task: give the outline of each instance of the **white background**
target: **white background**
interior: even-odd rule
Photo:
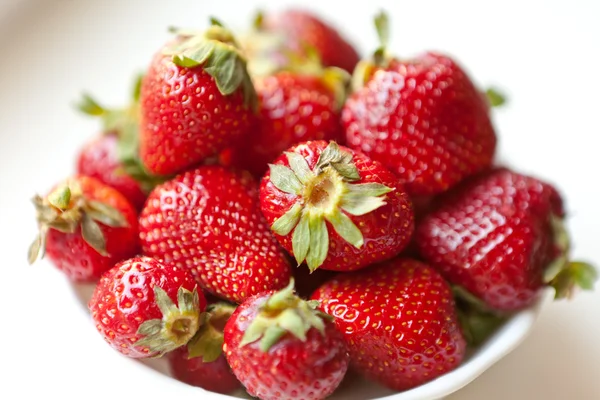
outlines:
[[[0,1],[0,269],[2,316],[0,324],[0,399],[40,398],[49,394],[64,399],[118,399],[133,395],[149,398],[171,384],[174,396],[180,386],[153,374],[110,350],[97,334],[69,284],[46,262],[28,268],[25,251],[36,230],[29,199],[36,191],[42,192],[72,171],[74,154],[82,142],[96,133],[97,124],[76,114],[70,105],[85,88],[107,104],[122,104],[127,98],[131,76],[146,65],[154,51],[166,40],[166,26],[202,27],[208,14],[216,15],[233,27],[245,27],[255,7],[287,2],[219,1],[66,0]],[[598,174],[600,95],[600,2],[596,1],[356,1],[301,1],[340,25],[365,54],[376,45],[370,18],[382,5],[393,17],[393,49],[406,57],[427,49],[443,50],[457,57],[480,85],[500,85],[510,98],[510,106],[495,112],[500,142],[500,158],[516,168],[554,182],[565,195],[570,215],[569,224],[575,245],[574,255],[600,263],[600,192]],[[554,304],[545,311],[531,336],[520,348],[451,399],[455,400],[556,399],[600,400],[600,290],[594,294],[582,294],[573,301]]]

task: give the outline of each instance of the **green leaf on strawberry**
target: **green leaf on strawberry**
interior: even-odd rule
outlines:
[[[311,171],[306,160],[300,154],[289,152],[285,153],[290,167],[278,164],[270,164],[270,180],[281,191],[299,196],[298,201],[282,216],[272,224],[273,231],[279,235],[285,236],[292,232],[293,253],[299,265],[305,260],[312,271],[319,267],[327,256],[329,248],[329,239],[326,222],[332,225],[337,234],[356,248],[361,248],[365,242],[361,231],[346,213],[356,216],[364,215],[386,205],[385,195],[393,190],[391,188],[379,183],[353,184],[361,178],[354,162],[352,154],[341,149],[335,142],[331,142],[321,153],[315,166]]]

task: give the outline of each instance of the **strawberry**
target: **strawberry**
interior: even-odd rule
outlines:
[[[363,154],[338,145],[334,142],[312,141],[292,147],[270,165],[270,170],[263,178],[260,191],[262,211],[280,243],[293,254],[299,266],[305,260],[311,271],[318,268],[340,271],[356,270],[397,255],[407,244],[413,232],[413,215],[411,203],[402,186],[391,172],[377,162],[372,161]]]
[[[411,60],[402,60],[386,54],[384,49],[387,42],[387,18],[381,14],[376,21],[382,46],[375,54],[374,60],[361,62],[354,75],[354,92],[347,101],[342,112],[342,124],[346,132],[348,147],[360,150],[373,159],[381,162],[397,175],[410,195],[429,195],[443,192],[469,176],[478,173],[491,165],[496,147],[496,137],[490,118],[487,101],[467,75],[455,61],[441,54],[427,53]]]
[[[78,105],[79,110],[87,115],[100,118],[102,125],[102,134],[84,145],[77,158],[77,173],[94,178],[118,190],[140,211],[149,191],[160,181],[159,177],[150,176],[142,166],[138,156],[138,127],[139,97],[141,81],[140,75],[134,85],[131,104],[127,108],[117,109],[110,109],[102,106],[89,95],[85,94]]]
[[[541,289],[548,283],[556,287],[558,298],[568,295],[576,284],[591,289],[595,274],[592,267],[584,263],[568,263],[568,236],[565,230],[563,202],[557,190],[546,182],[505,169],[498,169],[477,177],[452,191],[441,201],[442,206],[428,215],[419,224],[416,242],[423,257],[443,273],[449,281],[462,287],[494,309],[508,311],[521,309],[531,304]]]
[[[97,329],[111,347],[125,355],[134,358],[145,358],[161,356],[186,344],[197,332],[202,322],[201,314],[206,306],[206,302],[191,274],[183,269],[163,263],[148,257],[136,257],[117,264],[102,276],[90,300],[89,308]]]
[[[234,311],[236,307],[223,303],[208,306],[204,323],[194,338],[189,342],[187,347],[182,347],[169,354],[169,361],[171,372],[176,379],[191,385],[200,387],[213,392],[227,394],[239,388],[241,384],[233,374],[222,352],[223,340],[223,330],[226,322]]]
[[[287,288],[279,292],[269,292],[253,296],[240,305],[226,324],[223,349],[228,362],[237,378],[242,382],[249,394],[262,400],[296,399],[319,400],[326,398],[338,387],[346,372],[348,365],[348,358],[342,336],[336,329],[327,316],[315,310],[316,302],[306,302],[293,294],[293,280]]]
[[[117,262],[134,255],[138,252],[138,227],[136,211],[131,203],[116,190],[93,178],[82,176],[75,176],[59,184],[44,198],[36,194],[33,200],[37,213],[39,233],[29,249],[29,263],[31,264],[45,255],[73,281],[95,281]]]
[[[248,176],[231,172],[221,166],[203,166],[189,171],[153,189],[140,216],[140,238],[144,254],[189,270],[204,290],[233,302],[242,302],[248,297],[260,292],[285,287],[290,279],[290,268],[288,262],[263,219],[259,209],[257,184]]]
[[[290,71],[284,71],[268,76],[254,79],[259,101],[259,115],[255,131],[236,147],[232,156],[236,165],[250,171],[256,176],[262,176],[268,168],[268,163],[273,161],[285,150],[297,143],[312,140],[334,140],[340,142],[345,137],[339,121],[339,112],[345,96],[345,83],[346,75],[343,71],[331,68],[323,70],[316,62],[312,64],[307,62],[304,66],[294,68]],[[306,67],[315,69],[306,71]]]
[[[213,25],[204,32],[177,31],[178,37],[155,55],[142,82],[140,101],[141,114],[140,129],[140,155],[143,163],[151,174],[168,175],[183,171],[216,154],[248,132],[253,122],[253,112],[256,102],[256,95],[246,68],[246,63],[232,34],[214,20]]]
[[[306,11],[290,9],[277,13],[269,13],[265,15],[260,15],[255,22],[256,28],[261,32],[284,36],[284,52],[288,49],[294,52],[302,54],[308,48],[314,49],[320,56],[325,66],[332,67],[338,67],[352,73],[360,58],[353,46],[344,38],[338,32],[333,26],[313,14]]]
[[[368,377],[395,390],[406,390],[427,382],[456,368],[464,357],[466,344],[458,324],[454,301],[450,287],[434,269],[420,262],[409,259],[395,259],[366,270],[347,274],[340,274],[317,290],[311,298],[320,302],[322,310],[335,318],[335,323],[339,331],[343,333],[354,367]]]
[[[113,133],[107,133],[99,136],[86,143],[78,155],[76,169],[78,174],[92,177],[114,188],[124,195],[138,211],[143,207],[147,194],[142,188],[139,182],[125,172],[118,157],[118,136]]]

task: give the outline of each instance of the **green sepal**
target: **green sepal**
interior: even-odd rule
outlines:
[[[489,87],[486,91],[486,96],[491,107],[498,107],[504,105],[506,102],[506,97],[499,91],[494,88]]]
[[[63,211],[67,209],[69,205],[71,198],[71,191],[68,185],[62,185],[48,195],[48,202],[53,206]]]
[[[287,193],[300,195],[302,192],[303,186],[301,182],[291,169],[285,166],[277,164],[269,164],[270,174],[270,179],[273,184],[280,190]]]
[[[387,14],[382,10],[374,17],[374,24],[375,26],[380,48],[384,49],[388,46],[389,42],[390,34],[390,29],[389,18]]]
[[[329,239],[327,227],[325,221],[322,217],[313,217],[309,219],[310,241],[308,253],[306,259],[307,264],[311,272],[317,269],[323,263],[327,256],[329,247]]]
[[[209,306],[204,316],[201,327],[191,340],[187,343],[188,354],[188,358],[192,358],[201,357],[203,362],[207,363],[215,361],[222,353],[222,348],[224,340],[223,327],[232,314],[235,310],[235,306],[225,303],[217,303]]]
[[[158,358],[159,357],[188,343],[197,332],[203,320],[199,307],[199,295],[196,287],[192,293],[181,286],[177,292],[178,305],[175,304],[164,290],[156,284],[153,288],[155,303],[162,313],[162,318],[145,321],[139,326],[137,333],[141,338],[134,344],[139,347],[146,347],[150,353],[157,353]]]
[[[86,213],[84,213],[81,222],[81,233],[84,241],[100,254],[104,256],[108,256],[106,249],[106,241],[103,233],[96,221],[95,221]]]
[[[273,231],[279,235],[284,236],[290,233],[298,223],[300,219],[302,211],[302,206],[298,203],[296,203],[286,213],[275,221],[271,227]]]
[[[360,180],[360,175],[353,161],[352,154],[346,151],[341,150],[336,142],[332,141],[322,152],[320,155],[315,168],[318,172],[323,171],[325,167],[330,166],[336,170],[345,180],[350,181]]]
[[[45,247],[45,233],[41,232],[40,231],[30,246],[28,250],[28,262],[31,266],[38,258],[43,258]]]
[[[342,209],[352,215],[359,216],[367,214],[385,205],[386,203],[384,195],[392,191],[393,189],[381,184],[375,183],[369,183],[367,184],[363,184],[347,185],[347,192],[343,197],[341,204]]]
[[[360,249],[364,243],[364,238],[360,230],[349,217],[336,208],[332,214],[326,216],[327,221],[331,223],[337,233],[346,241],[351,244],[355,247]]]
[[[549,283],[555,290],[555,299],[570,298],[572,297],[576,288],[590,291],[594,289],[594,285],[598,278],[598,271],[591,265],[584,262],[568,262],[555,277]]]
[[[325,336],[325,320],[330,321],[323,313],[317,310],[314,302],[304,301],[294,294],[294,283],[293,278],[287,287],[271,296],[263,305],[244,333],[239,345],[243,347],[260,340],[259,349],[264,352],[268,352],[281,338],[288,334],[303,342],[307,341],[307,333],[313,328],[317,329],[321,334]]]
[[[297,153],[293,152],[285,152],[285,154],[291,169],[299,181],[304,185],[308,183],[315,175],[313,173],[310,169],[308,164],[303,156]]]
[[[247,70],[247,61],[232,33],[221,25],[215,18],[211,19],[212,26],[201,34],[192,35],[189,31],[184,35],[177,31],[182,41],[169,48],[165,49],[165,54],[172,56],[173,63],[183,68],[194,68],[200,66],[213,78],[221,94],[228,96],[241,89],[244,97],[244,104],[256,112],[258,105],[258,98],[251,78]]]
[[[458,318],[464,335],[468,345],[473,347],[477,347],[487,340],[494,332],[507,321],[508,316],[496,312],[486,305],[483,301],[461,287],[455,285],[452,288],[456,304]]]
[[[309,217],[308,213],[303,213],[301,217],[299,222],[293,232],[292,237],[292,242],[293,252],[296,262],[300,265],[305,259],[308,253],[310,244],[310,240]]]
[[[554,215],[550,219],[554,238],[554,246],[559,251],[559,255],[547,266],[544,272],[544,281],[555,289],[555,299],[571,298],[574,294],[576,288],[587,290],[593,290],[594,285],[598,277],[598,272],[592,265],[584,262],[569,260],[570,242],[569,236],[562,218]]]
[[[97,102],[90,94],[84,93],[79,101],[75,103],[75,107],[83,113],[92,116],[101,116],[106,113],[106,109]]]

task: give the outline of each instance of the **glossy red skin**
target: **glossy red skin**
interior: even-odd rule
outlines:
[[[203,289],[232,302],[242,302],[248,297],[259,292],[284,288],[288,284],[291,273],[289,264],[260,213],[257,194],[257,183],[247,175],[236,174],[220,166],[204,166],[186,172],[154,189],[140,215],[140,239],[144,254],[154,257],[189,270]]]
[[[79,227],[74,233],[65,233],[52,229],[48,230],[46,241],[46,257],[72,281],[83,282],[92,282],[98,280],[103,273],[113,267],[117,262],[135,255],[139,252],[137,213],[133,206],[123,195],[113,188],[108,186],[93,178],[82,176],[74,178],[80,186],[84,197],[89,200],[93,200],[104,203],[116,209],[124,216],[128,223],[127,227],[118,228],[110,227],[98,222],[106,241],[106,249],[109,256],[103,256],[84,241]]]
[[[340,146],[341,149],[352,153],[357,168],[361,176],[360,180],[353,182],[357,184],[374,182],[386,185],[395,190],[387,194],[387,204],[370,213],[360,216],[347,215],[363,233],[364,245],[359,250],[347,242],[337,234],[331,225],[327,223],[329,239],[329,252],[320,269],[336,271],[350,271],[360,269],[395,256],[407,245],[414,230],[414,222],[412,206],[408,196],[396,177],[386,168],[379,163],[371,160],[362,153]],[[270,226],[294,205],[299,196],[283,192],[275,187],[270,179],[270,171],[262,179],[260,191],[261,209]],[[300,144],[291,148],[288,152],[296,152],[304,156],[310,168],[314,168],[322,151],[327,147],[328,143],[324,141],[313,141]],[[286,251],[293,255],[292,233],[285,236],[274,234]],[[282,155],[273,163],[289,166],[286,155]]]
[[[237,378],[242,382],[249,394],[262,400],[283,400],[292,399],[321,400],[331,395],[341,382],[347,370],[348,358],[342,336],[331,322],[326,322],[325,337],[314,327],[307,332],[307,340],[303,342],[289,334],[284,336],[265,353],[259,349],[259,341],[240,347],[240,342],[248,326],[258,313],[260,308],[273,292],[256,295],[250,298],[238,307],[225,326],[225,340],[223,349],[228,362]]]
[[[440,274],[430,267],[417,261],[408,259],[395,259],[363,271],[339,275],[325,284],[313,294],[312,298],[321,302],[321,309],[334,317],[338,330],[343,333],[350,355],[353,367],[368,377],[395,390],[407,390],[425,383],[456,368],[464,359],[466,344],[457,321],[457,316],[451,290]]]
[[[123,194],[134,206],[137,210],[141,210],[143,206],[147,196],[137,181],[121,170],[121,165],[117,155],[117,148],[118,138],[116,134],[103,134],[86,143],[81,150],[77,159],[77,173],[81,175],[89,176],[98,180],[114,188]]]
[[[376,68],[363,88],[354,93],[347,101],[342,112],[342,123],[346,132],[348,146],[360,150],[373,159],[381,162],[397,175],[411,195],[429,195],[444,192],[467,177],[485,169],[492,163],[496,146],[496,136],[490,119],[488,106],[465,72],[451,59],[440,54],[428,53],[410,61],[392,61],[387,69]]]
[[[155,302],[153,287],[158,284],[177,306],[177,293],[180,287],[192,291],[198,286],[190,273],[180,268],[162,263],[149,257],[137,257],[119,263],[102,276],[94,292],[89,304],[89,309],[97,329],[111,347],[125,355],[132,358],[146,358],[158,355],[145,347],[134,346],[134,343],[143,337],[136,333],[140,325],[145,321],[162,318],[162,314]],[[198,290],[199,300],[199,309],[202,313],[206,307],[206,301],[202,293]]]
[[[215,80],[200,66],[193,68],[183,68],[174,64],[169,57],[159,52],[152,61],[142,83],[140,102],[140,158],[149,172],[158,175],[169,175],[177,173],[196,165],[206,158],[214,155],[248,132],[253,121],[252,111],[245,106],[241,88],[228,96],[222,95],[217,88]]]
[[[235,148],[232,161],[234,165],[248,170],[256,176],[262,176],[268,168],[267,164],[273,161],[285,150],[298,143],[311,140],[334,140],[342,145],[345,138],[339,119],[340,115],[334,94],[323,82],[321,78],[313,76],[295,74],[288,72],[281,72],[274,75],[255,80],[255,85],[260,101],[260,110],[257,124],[252,133]]]
[[[518,310],[531,305],[544,284],[543,277],[544,270],[557,254],[550,224],[551,213],[561,218],[564,214],[561,198],[557,191],[548,184],[527,176],[519,175],[504,168],[481,176],[449,193],[441,208],[428,215],[418,226],[416,241],[422,255],[451,282],[463,287],[495,309],[506,311]]]
[[[218,393],[227,394],[232,392],[241,387],[241,384],[232,372],[223,354],[220,355],[215,361],[206,363],[199,357],[189,359],[187,348],[184,346],[170,353],[168,358],[171,371],[174,378],[190,385],[200,387],[209,391]]]
[[[265,14],[261,27],[265,31],[285,34],[287,39],[287,45],[294,50],[301,51],[304,46],[312,47],[320,54],[322,65],[340,67],[351,74],[360,58],[353,46],[342,37],[335,28],[311,13],[299,10],[288,10],[278,13]]]

